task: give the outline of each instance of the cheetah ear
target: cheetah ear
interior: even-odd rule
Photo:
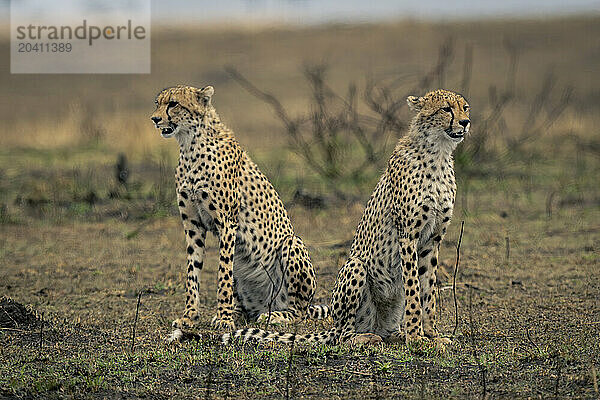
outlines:
[[[205,106],[206,106],[210,105],[212,96],[213,96],[214,92],[214,88],[211,86],[207,86],[202,89],[201,89],[199,94],[198,95],[198,100]]]
[[[407,98],[407,103],[410,109],[416,112],[418,112],[422,109],[424,101],[423,97],[409,96]]]

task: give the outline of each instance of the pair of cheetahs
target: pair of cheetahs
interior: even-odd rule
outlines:
[[[433,91],[422,97],[408,96],[408,105],[416,113],[407,135],[400,139],[365,209],[354,238],[348,260],[338,273],[330,306],[311,306],[316,284],[315,273],[305,244],[295,233],[280,197],[266,177],[241,148],[231,132],[222,122],[212,104],[213,87],[197,88],[185,86],[164,89],[156,98],[156,109],[151,118],[164,138],[175,137],[181,149],[176,173],[177,199],[187,243],[186,304],[184,314],[173,322],[174,331],[170,338],[177,339],[192,328],[199,317],[200,290],[199,276],[204,264],[206,236],[209,230],[219,238],[219,262],[217,286],[217,310],[212,322],[214,327],[230,331],[221,337],[225,344],[235,338],[285,342],[364,343],[399,340],[413,342],[429,338],[441,346],[451,341],[440,336],[436,328],[434,291],[439,249],[452,216],[456,190],[452,153],[470,129],[469,106],[461,95],[445,90]],[[302,335],[274,333],[252,328],[234,331],[236,318],[244,315],[247,319],[277,323],[292,322],[307,317],[320,319],[332,315],[335,326],[326,332]]]

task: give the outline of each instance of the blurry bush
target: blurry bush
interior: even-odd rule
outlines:
[[[398,138],[406,132],[410,116],[402,114],[407,96],[424,93],[435,88],[446,88],[448,71],[454,60],[455,48],[452,38],[448,38],[439,48],[437,63],[408,90],[407,78],[397,76],[380,81],[368,80],[363,91],[359,91],[354,83],[350,83],[345,95],[337,94],[327,83],[327,67],[323,65],[304,66],[304,74],[311,89],[311,106],[304,115],[291,116],[276,97],[258,88],[233,67],[227,67],[226,71],[248,92],[272,107],[276,115],[283,124],[292,150],[299,154],[308,167],[327,183],[337,197],[342,199],[348,196],[343,190],[344,184],[359,186],[364,180],[380,174]],[[557,81],[551,71],[546,74],[523,120],[504,117],[506,111],[514,102],[519,50],[509,41],[504,39],[504,49],[507,54],[506,79],[501,85],[489,85],[487,103],[472,105],[473,130],[469,137],[455,152],[456,168],[463,177],[486,175],[500,170],[498,163],[509,162],[517,157],[527,157],[523,146],[532,141],[550,128],[560,117],[571,100],[572,87],[563,87],[557,100],[552,100]],[[473,64],[473,47],[466,44],[462,61],[461,76],[451,79],[460,82],[459,90],[468,100]],[[499,138],[504,143],[499,147],[491,144]]]
[[[358,112],[359,93],[355,84],[349,84],[345,95],[338,94],[327,85],[326,80],[327,67],[322,65],[304,67],[304,74],[311,88],[311,108],[306,114],[291,117],[279,100],[272,95],[259,89],[245,78],[235,68],[227,67],[228,73],[250,93],[270,105],[285,127],[291,149],[302,157],[307,166],[317,173],[341,199],[346,196],[340,189],[341,182],[360,183],[371,174],[378,173],[385,165],[386,159],[396,141],[396,133],[405,129],[405,124],[396,117],[394,104],[386,104],[375,98],[369,98],[368,104],[374,116]]]

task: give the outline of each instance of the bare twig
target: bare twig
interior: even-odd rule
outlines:
[[[353,374],[363,376],[367,376],[371,377],[375,374],[368,372],[364,372],[356,370],[349,370],[345,368],[342,369],[338,368],[322,368],[317,371],[318,372],[325,372],[344,373]]]
[[[596,368],[595,370],[595,366],[592,362],[591,369],[591,371],[590,371],[592,379],[594,390],[596,394],[597,396],[599,392],[597,377]]]
[[[521,128],[521,133],[515,137],[507,137],[508,150],[510,154],[532,138],[538,137],[550,128],[567,108],[567,105],[570,103],[573,92],[573,88],[569,86],[564,88],[559,100],[553,106],[550,104],[551,94],[556,83],[556,78],[550,69],[546,74],[539,91],[532,102],[527,118]],[[546,115],[542,119],[540,115]],[[542,113],[543,109],[547,112]]]
[[[489,107],[486,115],[472,115],[473,119],[479,120],[477,130],[472,136],[470,140],[457,150],[456,156],[457,160],[466,160],[462,162],[478,161],[485,155],[488,139],[493,136],[494,131],[502,128],[503,124],[503,113],[506,108],[514,98],[514,91],[516,84],[516,74],[518,63],[518,52],[515,46],[509,41],[505,39],[504,47],[509,56],[506,78],[503,89],[499,89],[494,85],[490,85],[488,91]],[[467,79],[467,88],[469,82]]]
[[[249,81],[233,67],[225,67],[226,72],[248,92],[271,106],[279,119],[283,122],[290,137],[293,148],[303,156],[310,166],[320,174],[325,175],[329,174],[316,160],[310,150],[310,145],[302,137],[300,130],[302,123],[304,122],[302,118],[296,119],[292,119],[285,110],[282,104],[272,95],[259,89]]]
[[[464,286],[469,289],[474,289],[472,290],[480,291],[486,293],[490,293],[490,291],[468,283],[464,283]]]
[[[0,326],[0,330],[3,330],[16,332],[27,333],[32,331],[30,331],[24,330],[15,328],[1,327]]]
[[[456,279],[459,265],[460,255],[460,246],[461,246],[464,229],[464,219],[461,223],[460,235],[456,247],[456,259],[453,276],[453,286],[452,284],[453,297],[455,312],[455,325],[452,334],[453,338],[454,337],[458,328],[459,322],[458,306],[457,302],[456,289]]]
[[[473,322],[472,303],[472,290],[469,290],[469,317],[470,333],[473,356],[480,370],[481,376],[482,391],[481,398],[485,399],[487,395],[487,368],[483,365],[479,359],[476,342],[475,344],[476,338],[477,330]]]
[[[556,191],[553,191],[549,193],[546,199],[546,214],[549,219],[552,218],[552,203],[556,194]]]
[[[207,374],[206,382],[206,386],[205,399],[208,400],[212,398],[211,390],[213,381],[213,374],[215,366],[215,361],[214,348],[211,347],[210,356],[210,361],[209,370]]]
[[[505,84],[505,92],[511,96],[515,95],[514,94],[516,82],[516,75],[518,64],[518,59],[519,55],[518,50],[515,44],[507,38],[505,36],[503,43],[505,49],[509,56],[509,68],[507,74],[507,78]]]
[[[454,41],[452,37],[448,37],[440,46],[438,50],[438,60],[436,66],[428,73],[421,78],[417,87],[410,92],[419,92],[431,87],[434,81],[437,79],[439,87],[445,87],[445,72],[452,62],[454,51]]]
[[[294,123],[278,100],[272,95],[262,91],[252,84],[234,68],[228,65],[225,70],[229,75],[251,94],[256,97],[271,105],[280,119],[288,125],[293,127]]]
[[[285,396],[286,400],[290,400],[290,383],[291,371],[293,363],[293,358],[295,341],[295,337],[296,331],[294,333],[294,339],[290,345],[289,355],[288,362],[288,367],[286,373],[286,385]]]
[[[15,327],[18,327],[19,325],[19,324],[3,307],[2,312],[11,320]]]
[[[464,96],[468,96],[470,83],[472,75],[473,55],[473,46],[470,44],[465,44],[465,53],[463,67],[463,73],[461,85],[461,89]]]
[[[487,293],[491,293],[491,291],[487,289],[485,289],[469,283],[456,283],[456,287],[464,287],[468,289],[473,289],[473,290],[482,292]],[[440,291],[452,290],[453,289],[453,285],[444,285],[439,288]]]
[[[136,307],[136,311],[133,325],[132,329],[131,346],[131,350],[132,354],[134,352],[135,340],[135,336],[137,321],[138,320],[140,303],[141,301],[142,292],[141,290],[138,294],[137,302]]]
[[[509,236],[506,236],[505,239],[505,262],[507,263],[509,262],[510,254],[510,240]]]
[[[376,96],[369,84],[365,90],[364,101],[378,116],[360,114],[358,110],[358,91],[355,84],[349,84],[346,96],[340,96],[326,84],[327,67],[323,65],[304,66],[304,74],[311,88],[311,106],[309,111],[296,117],[292,117],[276,97],[259,89],[232,67],[225,68],[231,77],[250,93],[270,106],[283,124],[292,150],[303,158],[307,165],[320,176],[332,184],[346,178],[357,182],[366,172],[378,170],[384,167],[392,136],[407,126],[395,115],[405,101],[394,98],[384,87]],[[335,195],[342,200],[346,196],[337,189],[339,185],[333,184]],[[348,154],[359,158],[349,163]],[[359,154],[352,149],[360,149]]]
[[[392,98],[390,91],[390,85],[381,87],[376,87],[375,82],[369,81],[366,86],[364,94],[364,99],[367,106],[374,112],[381,116],[373,136],[380,138],[390,129],[400,133],[406,129],[406,124],[397,117],[397,112],[404,103],[404,98],[398,99]]]
[[[269,326],[272,312],[272,306],[276,297],[278,296],[282,288],[284,280],[286,279],[282,276],[279,287],[275,293],[275,283],[271,276],[269,272],[261,262],[260,264],[261,266],[267,275],[267,276],[270,281],[272,286],[270,298],[268,305],[268,316],[265,325],[264,329],[267,330]]]
[[[554,394],[556,399],[560,398],[559,397],[559,386],[562,370],[562,364],[560,360],[560,358],[558,363],[557,370],[557,375],[556,379],[555,386]]]
[[[40,332],[39,351],[39,357],[41,357],[43,348],[43,337],[44,319],[44,314],[42,311],[41,315],[40,328]]]
[[[541,350],[540,349],[537,345],[533,340],[531,337],[530,332],[530,330],[533,328],[527,328],[526,330],[526,334],[527,338],[529,341],[534,347],[537,350],[538,354],[541,354]]]

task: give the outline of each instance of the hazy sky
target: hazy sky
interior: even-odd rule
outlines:
[[[182,0],[166,1],[151,0],[153,20],[157,23],[169,23],[185,22],[190,23],[212,22],[258,22],[263,21],[289,23],[354,22],[363,22],[404,18],[431,19],[455,19],[485,17],[515,16],[530,17],[536,16],[541,17],[565,14],[600,14],[600,0],[481,0],[477,1],[469,0],[438,1],[430,0],[221,0]],[[12,0],[16,2],[31,2],[40,13],[50,13],[63,7],[83,9],[92,12],[110,8],[110,4],[121,3],[129,4],[135,9],[137,0]],[[3,16],[8,17],[8,0],[0,0]]]
[[[454,0],[450,1],[428,0],[285,0],[250,0],[200,1],[193,3],[183,0],[165,2],[153,2],[153,16],[166,15],[176,18],[200,20],[205,19],[259,19],[314,23],[329,21],[370,21],[382,19],[407,18],[425,18],[429,19],[450,18],[464,18],[504,16],[548,16],[558,14],[589,13],[591,12],[600,13],[600,1],[584,0],[533,0],[529,1],[515,0]]]

